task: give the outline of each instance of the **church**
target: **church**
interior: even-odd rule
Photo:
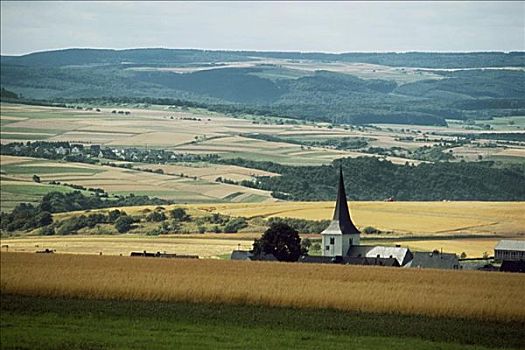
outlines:
[[[400,266],[404,266],[410,262],[413,258],[413,254],[409,249],[398,246],[393,247],[383,246],[370,246],[360,245],[360,233],[352,221],[350,215],[346,194],[342,169],[340,167],[338,190],[335,209],[332,220],[328,227],[321,233],[322,241],[322,258],[318,262],[344,263],[348,264],[369,265]]]

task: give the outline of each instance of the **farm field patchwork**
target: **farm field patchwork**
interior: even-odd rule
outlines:
[[[297,141],[322,141],[336,137],[367,138],[371,147],[402,147],[410,150],[439,143],[439,139],[451,139],[446,133],[468,133],[473,132],[453,123],[451,128],[398,125],[377,125],[381,127],[362,127],[354,128],[332,127],[325,123],[314,124],[293,122],[288,124],[280,118],[248,116],[241,118],[234,118],[218,113],[197,109],[169,108],[165,106],[151,106],[147,108],[131,106],[117,107],[99,107],[100,111],[71,109],[52,107],[29,106],[1,103],[2,142],[45,140],[50,141],[65,141],[119,147],[147,147],[168,149],[183,152],[198,154],[216,153],[226,158],[240,157],[257,160],[269,160],[292,165],[311,165],[328,164],[334,159],[344,157],[377,156],[364,151],[338,150],[328,147],[305,147],[292,143],[250,139],[242,136],[247,133],[269,135]],[[420,161],[399,157],[385,157],[395,163],[402,164],[407,162],[416,164]],[[130,115],[114,114],[112,110],[126,110]],[[437,133],[432,137],[427,136],[430,140],[421,139],[424,133]],[[407,136],[414,138],[410,141],[404,140]],[[515,150],[513,145],[508,151]],[[504,150],[499,146],[497,150]],[[523,157],[520,153],[517,158]]]
[[[274,201],[269,192],[235,185],[219,183],[205,176],[196,179],[185,177],[132,170],[114,167],[79,163],[64,162],[34,158],[2,156],[0,162],[2,169],[2,183],[0,187],[2,193],[2,198],[7,198],[5,209],[11,208],[18,203],[25,192],[14,193],[15,189],[21,188],[12,186],[14,182],[20,185],[36,185],[32,179],[33,175],[38,175],[42,183],[38,186],[46,189],[39,192],[44,194],[58,187],[46,183],[53,181],[90,187],[101,188],[111,194],[128,194],[147,195],[184,202],[251,201]],[[248,169],[237,167],[240,174],[250,174]],[[6,187],[4,189],[4,180],[11,181],[5,183]],[[190,172],[196,168],[188,167]],[[179,166],[178,170],[184,171]]]

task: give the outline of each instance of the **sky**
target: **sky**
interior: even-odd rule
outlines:
[[[1,55],[19,55],[37,51],[78,47],[123,49],[127,48],[150,47],[277,51],[361,52],[410,51],[525,51],[525,2],[462,2],[379,2],[139,2],[97,2],[7,1],[1,0]]]

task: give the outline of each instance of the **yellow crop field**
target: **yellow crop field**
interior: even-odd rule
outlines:
[[[164,235],[160,237],[128,234],[115,236],[92,235],[56,236],[31,236],[0,239],[0,243],[4,246],[3,251],[33,253],[39,250],[48,249],[56,250],[58,254],[89,254],[118,255],[129,256],[131,251],[165,252],[186,255],[197,255],[202,258],[215,258],[223,256],[229,256],[233,250],[238,249],[251,250],[254,239],[259,236],[255,234],[230,234]]]
[[[500,239],[490,239],[478,238],[476,239],[459,239],[437,240],[425,240],[403,241],[396,242],[404,247],[408,247],[412,250],[427,251],[439,250],[443,249],[444,252],[449,253],[453,253],[460,255],[464,252],[469,257],[482,257],[485,252],[490,256],[494,256],[494,249]]]
[[[176,301],[287,306],[301,308],[331,308],[346,311],[356,311],[489,320],[525,321],[525,299],[523,295],[525,276],[518,274],[493,273],[465,271],[412,270],[358,266],[335,266],[329,265],[206,260],[162,259],[100,256],[49,255],[14,253],[1,253],[2,274],[0,278],[1,292],[20,295],[131,300]]]
[[[430,234],[439,235],[462,234],[493,234],[525,236],[525,202],[366,202],[349,202],[352,219],[358,227],[372,226],[386,232],[390,232],[408,235]],[[331,219],[335,204],[334,202],[278,202],[274,203],[256,203],[244,204],[238,203],[209,205],[191,205],[190,207],[213,212],[236,216],[253,217],[287,217],[312,220],[318,220]]]

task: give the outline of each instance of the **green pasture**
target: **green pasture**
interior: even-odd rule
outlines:
[[[96,300],[38,298],[1,294],[1,329],[0,338],[3,349],[178,349],[353,349],[427,349],[515,349],[522,348],[524,342],[523,323],[500,323],[453,319],[441,319],[418,316],[387,315],[360,313],[346,313],[341,311],[202,304]]]
[[[39,184],[30,182],[12,181],[2,179],[0,183],[0,193],[1,197],[0,206],[0,211],[9,212],[17,205],[24,202],[27,203],[37,204],[44,195],[50,192],[56,191],[59,192],[69,192],[75,190],[69,187],[58,185]]]

